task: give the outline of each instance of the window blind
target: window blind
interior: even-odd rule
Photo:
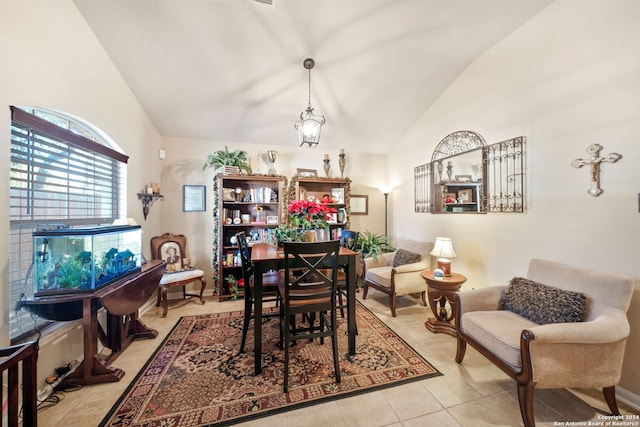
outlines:
[[[30,275],[32,262],[32,233],[39,225],[52,224],[64,224],[70,226],[109,224],[120,216],[121,190],[124,177],[127,156],[78,134],[12,106],[10,188],[10,224],[11,228],[10,269],[10,297],[13,308],[20,299],[33,297],[33,279]],[[11,337],[15,338],[33,328],[34,324],[26,310],[12,310],[10,317]]]

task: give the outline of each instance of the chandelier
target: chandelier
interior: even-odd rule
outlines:
[[[315,64],[314,60],[312,58],[308,58],[303,61],[304,68],[308,70],[309,89],[308,90],[308,104],[306,110],[300,113],[300,120],[295,123],[294,125],[298,132],[298,140],[301,147],[306,146],[313,148],[318,145],[322,126],[326,121],[325,116],[318,116],[313,114],[313,109],[310,102],[311,96],[311,70]]]

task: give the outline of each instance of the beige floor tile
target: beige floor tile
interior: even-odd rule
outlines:
[[[348,427],[365,427],[384,426],[399,422],[399,419],[388,402],[380,391],[377,391],[345,399],[337,400],[337,402],[343,421]]]
[[[461,426],[446,410],[440,411],[402,422],[402,427],[423,427],[427,426],[450,427],[459,427]]]

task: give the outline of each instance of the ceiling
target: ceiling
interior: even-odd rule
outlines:
[[[311,103],[316,113],[327,117],[318,149],[335,151],[343,147],[349,152],[387,153],[421,115],[473,60],[549,4],[552,0],[275,0],[272,6],[253,0],[74,0],[76,5],[162,136],[297,147],[294,123],[308,104],[308,73],[301,63],[310,56],[317,62],[311,73]]]

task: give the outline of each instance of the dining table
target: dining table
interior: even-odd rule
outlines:
[[[285,267],[284,251],[276,246],[265,243],[256,243],[251,248],[251,258],[254,270],[254,287],[253,291],[254,313],[254,351],[255,363],[254,367],[255,375],[261,374],[262,369],[262,298],[263,294],[262,283],[262,274],[272,270],[279,270]],[[355,314],[356,274],[356,257],[359,253],[344,247],[340,247],[338,258],[338,265],[344,265],[347,278],[347,293],[348,351],[350,355],[354,355],[356,351],[356,336],[357,332]]]

